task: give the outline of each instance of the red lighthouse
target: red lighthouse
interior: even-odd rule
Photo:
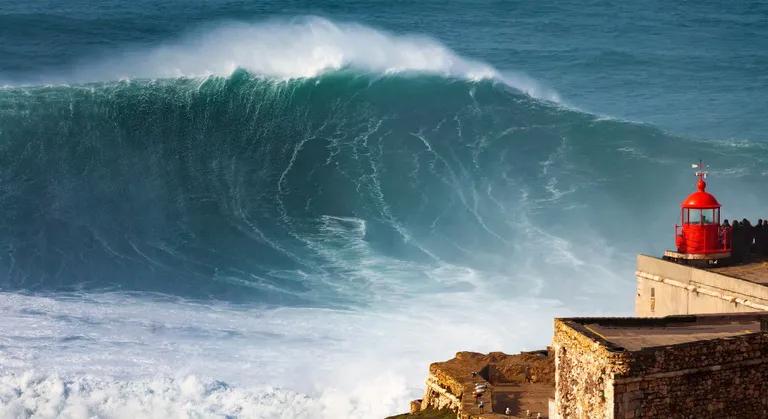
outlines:
[[[702,163],[692,165],[699,170],[695,173],[698,179],[697,186],[697,191],[689,195],[681,204],[681,219],[680,224],[675,226],[675,243],[678,251],[665,251],[665,258],[681,261],[703,261],[709,263],[715,263],[719,260],[729,258],[731,254],[731,228],[720,224],[720,204],[714,196],[706,191],[706,181],[707,173]]]

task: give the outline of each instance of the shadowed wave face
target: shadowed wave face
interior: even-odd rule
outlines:
[[[673,202],[693,184],[683,171],[692,149],[734,165],[741,191],[760,178],[756,166],[767,157],[763,148],[696,143],[666,135],[650,127],[600,119],[532,98],[497,80],[472,81],[426,74],[379,76],[343,69],[310,78],[276,81],[239,70],[229,76],[107,82],[69,86],[23,87],[0,89],[0,207],[4,215],[0,229],[0,286],[7,289],[50,290],[109,289],[156,291],[200,298],[212,297],[284,305],[361,304],[399,294],[503,285],[508,292],[539,290],[549,295],[572,291],[599,292],[589,278],[608,275],[610,266],[627,267],[634,251],[667,232],[675,216],[675,208],[653,202]],[[714,191],[731,177],[725,174],[711,183]]]
[[[660,252],[677,214],[672,204],[689,191],[692,183],[685,169],[692,158],[718,162],[711,188],[738,218],[758,206],[747,192],[759,187],[767,154],[763,143],[701,142],[671,136],[649,126],[599,118],[558,104],[558,94],[526,77],[459,56],[438,42],[424,36],[396,35],[356,24],[310,18],[219,25],[156,46],[81,63],[55,76],[43,76],[55,85],[18,84],[0,89],[0,250],[0,288],[39,291],[122,290],[158,292],[197,298],[218,298],[270,305],[353,306],[415,294],[480,289],[516,295],[565,296],[615,292],[628,287],[633,254],[639,250]]]
[[[531,123],[552,124],[560,110],[541,105],[506,87],[492,82],[475,83],[432,76],[374,77],[344,71],[308,79],[274,82],[239,71],[229,77],[105,83],[70,87],[19,88],[2,91],[2,168],[6,187],[2,201],[7,218],[3,226],[4,287],[40,289],[116,288],[200,295],[245,296],[275,303],[335,301],[376,286],[364,270],[399,269],[404,272],[459,261],[466,265],[502,264],[494,258],[509,250],[510,222],[516,222],[506,205],[519,199],[508,185],[526,170],[509,165],[535,163],[514,152],[513,143],[525,143]],[[407,288],[429,287],[429,278],[401,279]],[[550,128],[542,132],[551,146],[560,147],[558,133]]]

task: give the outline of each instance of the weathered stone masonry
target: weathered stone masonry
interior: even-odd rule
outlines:
[[[610,411],[613,404],[613,377],[624,372],[628,362],[626,353],[613,351],[590,336],[590,332],[577,329],[567,321],[556,319],[552,347],[555,354],[555,409],[562,418],[595,418],[606,417],[605,412]]]
[[[665,321],[681,319],[676,317],[657,319],[556,319],[553,345],[556,367],[555,409],[561,418],[757,418],[768,417],[768,335],[760,330],[724,338],[701,340],[679,344],[630,350],[616,346],[590,330],[586,325],[592,322],[609,322],[613,325],[645,326],[663,328]],[[750,318],[768,320],[768,313],[743,315],[730,315],[719,318],[712,317],[713,321],[727,321],[735,316],[741,321]]]
[[[658,417],[681,418],[768,418],[768,338],[765,333],[754,333],[736,337],[696,342],[660,348],[651,348],[633,353],[629,370],[615,379],[614,398],[614,418]]]

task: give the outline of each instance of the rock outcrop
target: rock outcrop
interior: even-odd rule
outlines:
[[[502,417],[525,417],[526,412],[534,418],[538,412],[542,418],[546,417],[547,403],[554,389],[554,360],[547,350],[510,355],[499,352],[484,354],[469,352],[460,352],[451,360],[431,364],[426,382],[426,388],[419,410],[447,409],[456,413],[456,418],[490,418],[504,413],[508,409],[511,414]]]

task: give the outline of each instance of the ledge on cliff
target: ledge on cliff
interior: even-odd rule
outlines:
[[[456,419],[456,413],[452,411],[445,409],[441,410],[428,409],[413,413],[408,413],[389,417],[384,419]]]
[[[554,376],[555,370],[553,353],[547,349],[513,355],[497,352],[486,354],[471,352],[460,352],[452,359],[442,362],[436,362],[430,365],[424,398],[411,402],[411,413],[446,408],[451,411],[453,417],[470,418],[523,416],[529,414],[547,416],[549,399],[554,396]],[[419,416],[402,416],[406,418]]]

